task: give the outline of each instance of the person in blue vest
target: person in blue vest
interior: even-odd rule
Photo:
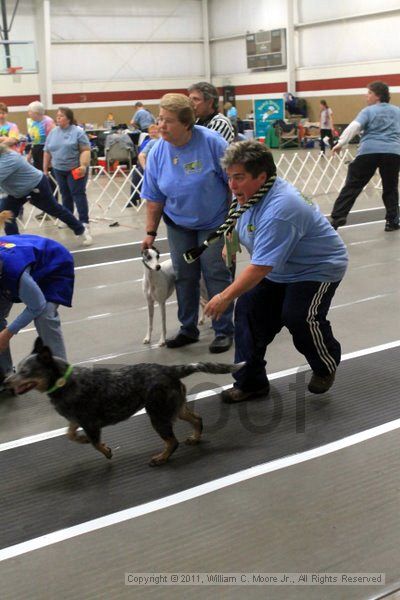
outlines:
[[[66,352],[58,309],[59,304],[71,308],[74,284],[74,264],[72,254],[63,246],[54,240],[34,235],[11,235],[0,237],[0,382],[13,367],[9,343],[12,337],[33,321],[38,334],[54,355],[66,360]],[[21,313],[8,325],[7,318],[14,302],[26,305]]]

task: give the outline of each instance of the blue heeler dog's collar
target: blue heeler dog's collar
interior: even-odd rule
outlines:
[[[66,384],[69,377],[72,373],[73,369],[73,365],[68,365],[68,366],[65,372],[62,377],[58,378],[53,386],[44,393],[50,394],[64,386]]]

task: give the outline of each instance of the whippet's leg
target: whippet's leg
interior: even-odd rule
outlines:
[[[143,341],[144,344],[150,344],[153,329],[154,309],[154,302],[148,295],[147,299],[148,311],[148,328],[147,333]]]
[[[160,302],[159,304],[160,308],[162,325],[162,333],[159,342],[158,346],[163,346],[165,345],[166,337],[166,303],[164,302]]]

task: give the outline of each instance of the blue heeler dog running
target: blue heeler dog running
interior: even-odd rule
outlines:
[[[34,389],[47,394],[56,411],[69,421],[68,438],[79,443],[90,443],[109,460],[112,456],[112,451],[105,443],[101,442],[101,428],[127,419],[144,407],[154,429],[166,443],[163,451],[151,458],[150,467],[164,464],[179,445],[173,431],[173,423],[176,418],[189,422],[193,428],[193,433],[185,442],[192,445],[199,443],[202,431],[202,418],[188,409],[186,402],[186,389],[180,380],[185,377],[197,372],[220,374],[236,372],[244,363],[234,365],[211,363],[195,363],[184,365],[167,366],[154,363],[143,363],[111,370],[104,367],[88,368],[72,366],[60,358],[53,356],[49,348],[43,345],[42,339],[37,338],[31,355],[21,361],[16,372],[8,377],[5,383],[19,395]],[[78,428],[83,428],[83,433],[78,433]]]

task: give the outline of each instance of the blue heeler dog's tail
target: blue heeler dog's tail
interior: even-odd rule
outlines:
[[[192,363],[184,365],[175,365],[165,368],[169,368],[173,376],[181,379],[197,372],[202,372],[214,374],[224,374],[236,372],[244,366],[245,362],[234,364],[208,363],[199,362],[197,363]]]

